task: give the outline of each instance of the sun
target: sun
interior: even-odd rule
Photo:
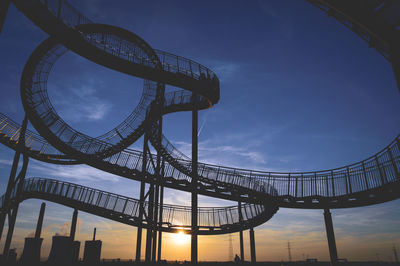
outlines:
[[[189,244],[190,240],[190,235],[186,234],[182,231],[180,231],[177,233],[172,234],[172,236],[174,243],[178,245],[182,245]]]

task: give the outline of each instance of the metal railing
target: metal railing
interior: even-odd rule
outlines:
[[[308,2],[317,7],[329,15],[333,17],[356,34],[362,39],[368,43],[370,47],[375,49],[390,62],[391,62],[393,58],[392,55],[393,51],[391,46],[391,42],[394,36],[389,32],[396,32],[400,34],[399,29],[397,28],[400,22],[399,16],[393,16],[393,14],[400,12],[400,7],[394,2],[386,1],[390,5],[394,8],[381,8],[376,10],[372,3],[366,3],[350,1],[342,1],[340,2],[328,0],[321,1],[319,0],[307,0]],[[377,23],[372,27],[368,24],[375,20],[379,20],[379,27],[383,25],[390,27],[377,32]],[[358,11],[356,18],[352,18],[345,12],[353,12]],[[386,39],[387,36],[382,38],[382,34],[385,30],[389,35],[389,39]],[[360,14],[362,15],[364,21],[360,20]]]
[[[117,215],[121,220],[138,222],[140,201],[132,198],[83,186],[67,182],[52,179],[36,178],[29,178],[24,181],[21,199],[35,197],[46,199],[57,202],[73,202],[73,205],[78,208],[90,209],[93,214],[105,211],[113,216]],[[222,207],[198,207],[198,224],[201,230],[223,230],[237,224],[247,224],[264,222],[267,219],[271,218],[278,208],[274,208],[266,209],[263,205],[243,204],[241,208],[242,216],[242,220],[239,219],[239,211],[238,206]],[[178,229],[185,230],[190,230],[191,218],[191,206],[186,206],[163,204],[163,220],[159,227],[163,227],[165,231]],[[148,203],[144,202],[145,214],[148,210]],[[0,210],[2,207],[2,198],[0,198]],[[142,223],[147,224],[146,219]]]
[[[232,168],[221,166],[198,163],[198,174],[200,181],[205,183],[223,185],[228,188],[233,185],[278,197],[290,197],[299,199],[313,197],[320,197],[331,198],[349,195],[359,192],[370,191],[399,181],[400,158],[399,149],[399,136],[394,141],[382,151],[364,161],[339,168],[322,171],[286,173],[267,172]],[[211,85],[217,80],[215,74],[193,61],[163,52],[156,51],[159,61],[147,57],[139,50],[131,49],[133,44],[110,34],[94,34],[84,34],[87,41],[111,54],[132,62],[146,66],[159,68],[161,64],[162,70],[197,79],[209,80]],[[48,63],[53,55],[49,54],[37,66],[37,71],[33,75],[35,84],[28,93],[31,100],[30,106],[38,115],[46,126],[63,142],[81,153],[95,155],[106,149],[112,149],[113,145],[104,141],[86,136],[74,130],[67,125],[57,116],[45,94],[40,93],[40,84],[47,80],[47,75],[51,67]],[[184,154],[180,152],[164,137],[160,144],[153,137],[153,145],[162,150],[168,162],[165,169],[165,176],[177,180],[191,181],[191,161]],[[145,169],[141,169],[142,152],[126,149],[106,158],[101,158],[102,162],[112,164],[114,174],[117,168],[123,172],[131,170],[141,171],[145,170],[150,174],[154,174],[155,170],[149,161]],[[59,19],[69,21],[81,21],[75,16],[63,11],[66,1],[51,1],[59,4],[55,9]],[[168,96],[166,102],[172,104],[190,104],[190,96],[181,92],[177,92],[172,96]],[[72,28],[79,24],[69,22]],[[344,18],[338,18],[346,23]],[[67,9],[74,13],[74,9]],[[153,130],[153,135],[158,132]],[[53,51],[56,56],[57,51]]]

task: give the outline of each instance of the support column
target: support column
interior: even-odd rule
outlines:
[[[160,194],[160,202],[159,220],[159,226],[162,226],[163,218],[163,203],[164,187],[162,184],[160,188],[161,189]],[[157,261],[159,262],[161,261],[161,257],[162,239],[162,232],[161,229],[158,233],[158,246]],[[161,178],[165,177],[164,176],[165,162],[163,158],[161,166]]]
[[[6,210],[8,207],[12,190],[14,187],[14,182],[18,166],[21,153],[17,150],[14,155],[13,163],[12,166],[9,178],[8,184],[3,203],[4,210]],[[7,214],[7,212],[3,211],[0,217],[0,240],[2,235]]]
[[[337,254],[336,244],[335,239],[333,226],[332,217],[329,209],[324,209],[324,215],[325,225],[328,243],[330,256],[331,264],[333,266],[337,264],[338,255]]]
[[[136,262],[140,262],[141,258],[141,250],[142,232],[142,227],[140,226],[138,226],[137,230],[137,234],[136,253]],[[145,186],[145,182],[143,181],[141,182],[140,193],[139,214],[139,218],[142,222],[143,216],[143,212],[144,212],[143,208],[144,196]],[[143,156],[145,157],[144,153]],[[142,159],[145,160],[145,158]]]
[[[25,144],[25,134],[27,126],[28,120],[27,115],[25,115],[24,119],[21,126],[19,136],[17,148],[15,152],[13,162],[10,173],[7,187],[6,192],[4,196],[3,203],[3,207],[4,211],[0,215],[0,240],[2,235],[4,227],[6,216],[10,209],[11,197],[12,190],[15,189],[16,183],[16,179],[17,171],[21,154],[21,149],[23,149]],[[26,161],[26,168],[28,161],[28,157],[24,158],[24,164]],[[2,256],[4,257],[5,252]],[[25,178],[25,175],[22,176]],[[0,6],[1,8],[1,3]],[[21,187],[22,189],[22,184]]]
[[[160,185],[162,177],[162,173],[161,169],[162,165],[162,160],[161,153],[157,152],[156,170],[157,182],[155,194],[154,215],[154,226],[161,225],[161,223],[158,223],[158,215],[160,210],[159,206],[160,196],[160,189],[161,189]],[[152,263],[156,262],[157,246],[157,230],[153,230],[153,234],[152,253]],[[160,115],[160,119],[158,121],[158,140],[161,144],[162,140],[162,118]]]
[[[243,234],[243,230],[241,230],[239,231],[240,241],[240,258],[243,263],[244,261],[244,251]],[[241,208],[241,202],[239,202],[238,205],[239,218],[240,224],[243,220],[243,218]]]
[[[393,64],[393,69],[394,73],[398,88],[398,89],[400,93],[400,66]]]
[[[155,187],[155,192],[154,213],[153,220],[154,222],[154,226],[157,227],[158,221],[158,213],[159,195],[160,187],[158,183]],[[156,262],[157,243],[157,230],[154,229],[152,232],[152,252],[151,250],[152,257],[151,255],[151,260],[153,263]]]
[[[72,220],[71,222],[70,237],[72,240],[73,241],[75,240],[76,226],[77,223],[78,209],[74,209]]]
[[[191,237],[191,264],[197,264],[198,258],[198,239],[197,230],[198,225],[197,221],[198,217],[198,201],[197,186],[198,164],[198,118],[197,93],[192,94],[193,99],[192,124],[192,179],[191,186],[192,184],[191,205],[192,216],[191,223],[192,228]]]
[[[256,257],[255,244],[255,240],[254,229],[252,228],[250,228],[250,241],[251,257],[251,263],[256,263]]]
[[[4,246],[3,257],[7,260],[14,230],[16,220],[19,206],[20,198],[19,198],[22,192],[23,184],[25,177],[28,165],[29,160],[29,156],[23,155],[23,164],[20,172],[18,176],[14,181],[15,187],[14,185],[14,189],[16,189],[16,191],[15,196],[13,200],[12,207],[10,204],[10,207],[8,215],[8,230],[5,244]],[[23,143],[25,143],[24,138],[23,136],[20,140],[22,139]],[[25,131],[24,130],[22,134],[22,130],[21,129],[21,134],[25,135]]]
[[[145,258],[145,262],[150,264],[151,260],[152,242],[152,231],[153,224],[154,198],[154,185],[152,182],[150,185],[149,191],[148,208],[147,219],[147,224],[148,226],[146,232],[146,243]]]
[[[2,31],[2,30],[6,17],[9,7],[11,0],[1,0],[0,3],[0,35]]]
[[[393,48],[392,49],[392,56],[391,54],[392,60],[391,58],[392,66],[393,70],[397,84],[400,93],[400,53],[396,51],[399,44],[395,44]]]
[[[136,262],[140,262],[141,260],[141,254],[142,232],[142,227],[144,212],[145,190],[145,185],[146,185],[144,181],[142,181],[141,183],[140,192],[139,211],[139,215],[138,219],[142,222],[141,223],[138,227],[137,232],[136,256]],[[147,176],[147,159],[148,143],[149,137],[148,133],[149,127],[149,122],[147,117],[146,115],[145,127],[145,131],[143,144],[142,163],[142,172],[143,178],[144,180]]]
[[[35,233],[35,237],[36,239],[40,239],[42,228],[43,221],[45,209],[46,204],[43,202],[41,205],[40,211],[39,215],[36,229]]]

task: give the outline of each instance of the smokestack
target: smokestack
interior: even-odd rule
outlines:
[[[96,232],[96,228],[94,228],[93,237],[93,241],[95,241]]]
[[[35,235],[35,239],[40,239],[42,228],[43,221],[45,209],[46,204],[43,202],[41,205],[40,211],[37,224]]]
[[[71,238],[73,242],[75,238],[76,227],[78,212],[77,208],[76,210],[75,208],[73,215],[71,225],[70,234],[70,238]]]

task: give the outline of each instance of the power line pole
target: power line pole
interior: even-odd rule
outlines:
[[[396,247],[394,246],[396,245],[393,245],[393,249],[394,259],[396,263],[399,263],[399,261]]]
[[[287,245],[288,252],[289,262],[293,261],[292,260],[291,251],[290,241],[288,241],[288,247]]]

